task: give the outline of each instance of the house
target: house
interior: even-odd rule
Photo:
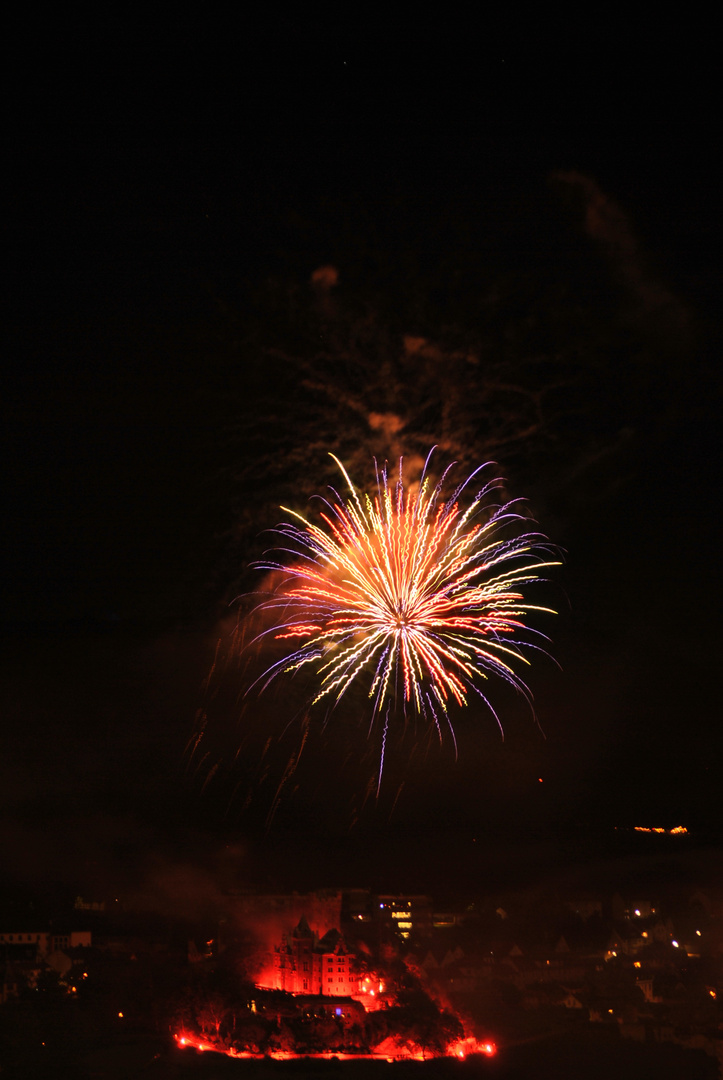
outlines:
[[[34,987],[41,969],[50,968],[63,977],[72,968],[73,960],[67,950],[91,946],[91,931],[52,931],[21,925],[21,929],[8,930],[0,933],[0,1004],[17,995],[21,987]]]
[[[11,960],[35,960],[46,957],[55,952],[81,946],[87,947],[91,945],[92,934],[89,930],[73,930],[51,931],[31,927],[23,928],[0,933],[0,959]]]

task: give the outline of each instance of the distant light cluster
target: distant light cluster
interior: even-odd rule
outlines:
[[[662,827],[649,827],[635,826],[633,831],[648,833],[675,835],[680,835],[687,834],[688,831],[686,827],[682,826],[677,826],[669,829]]]

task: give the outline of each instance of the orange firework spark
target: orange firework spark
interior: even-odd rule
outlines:
[[[541,572],[559,563],[542,533],[526,531],[531,521],[520,513],[516,501],[490,507],[490,495],[501,487],[499,478],[484,483],[463,511],[459,497],[488,466],[479,466],[445,501],[441,496],[451,465],[433,488],[427,475],[430,451],[417,492],[404,491],[401,459],[398,481],[392,486],[385,469],[377,473],[377,494],[359,495],[342,464],[335,458],[351,493],[346,502],[332,488],[333,498],[324,502],[320,526],[289,510],[297,522],[281,524],[276,530],[286,542],[280,550],[292,555],[291,564],[273,559],[258,563],[257,568],[283,572],[282,584],[258,608],[272,615],[272,625],[256,638],[295,639],[295,647],[260,676],[266,687],[278,674],[294,672],[306,664],[314,665],[319,683],[314,703],[328,697],[335,705],[354,682],[367,682],[374,715],[387,708],[387,721],[392,700],[434,722],[441,736],[440,717],[447,719],[449,704],[465,705],[472,689],[493,709],[478,684],[492,675],[502,677],[530,701],[530,692],[513,668],[517,662],[529,663],[521,648],[528,646],[526,616],[533,611],[552,611],[527,602],[525,587],[541,579]]]

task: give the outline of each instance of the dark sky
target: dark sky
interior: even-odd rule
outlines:
[[[718,175],[705,111],[674,111],[670,78],[658,94],[628,56],[614,81],[603,64],[584,82],[585,54],[532,59],[531,46],[501,34],[468,64],[435,64],[431,45],[394,53],[395,40],[292,23],[254,26],[234,54],[221,27],[150,27],[144,39],[122,26],[86,25],[56,44],[51,28],[39,40],[12,117],[13,185],[4,225],[12,272],[6,301],[12,363],[3,380],[4,474],[2,835],[6,867],[20,880],[142,872],[148,859],[196,858],[205,848],[236,851],[252,876],[267,850],[293,850],[310,879],[328,874],[346,849],[345,877],[377,873],[407,844],[536,843],[620,825],[681,823],[720,838],[723,773],[718,690],[721,222]],[[553,591],[560,612],[551,649],[563,670],[543,661],[530,678],[545,739],[525,712],[503,696],[507,741],[484,714],[461,719],[459,763],[416,733],[400,746],[380,802],[363,799],[376,744],[364,745],[357,704],[330,730],[315,733],[264,834],[279,781],[300,737],[293,692],[241,709],[244,673],[230,665],[203,688],[219,640],[223,657],[233,621],[229,600],[254,585],[248,567],[283,501],[304,508],[309,495],[328,481],[326,450],[364,461],[384,449],[366,419],[373,412],[405,416],[409,453],[440,432],[469,465],[493,456],[567,558]],[[475,372],[456,359],[412,372],[401,360],[405,333],[425,338],[453,356],[477,349]],[[331,316],[309,283],[313,270],[331,263],[340,272]],[[188,766],[186,747],[201,709],[208,714],[207,751]],[[498,390],[510,378],[526,388],[519,400]],[[532,398],[540,406],[532,433],[522,436]]]

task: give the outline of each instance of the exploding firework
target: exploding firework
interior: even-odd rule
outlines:
[[[502,726],[482,687],[490,676],[505,679],[532,704],[529,689],[514,668],[530,662],[522,650],[537,647],[529,641],[528,613],[552,610],[529,603],[524,592],[547,568],[560,564],[542,533],[529,530],[530,520],[521,513],[518,501],[490,505],[502,482],[498,478],[486,481],[472,498],[466,495],[489,465],[478,467],[444,500],[443,493],[452,464],[434,487],[427,473],[430,451],[417,489],[405,490],[400,459],[398,480],[391,484],[386,469],[377,470],[377,495],[359,495],[341,462],[336,459],[351,494],[345,501],[335,490],[323,503],[320,526],[289,510],[295,521],[282,523],[276,530],[285,542],[256,567],[280,573],[279,584],[256,608],[272,621],[254,640],[269,639],[293,644],[257,681],[264,688],[280,675],[293,673],[310,664],[318,680],[314,703],[327,699],[334,707],[354,683],[366,685],[372,705],[370,718],[384,714],[380,777],[390,715],[412,713],[436,725],[440,738],[446,727],[455,738],[448,707],[466,705],[471,691],[479,695]]]

